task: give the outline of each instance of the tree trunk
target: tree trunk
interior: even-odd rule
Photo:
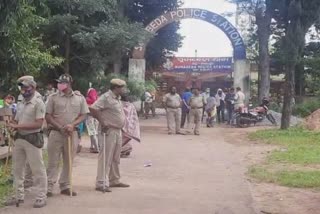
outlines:
[[[304,64],[305,63],[301,62],[296,66],[296,73],[295,71],[296,76],[295,80],[295,94],[301,96],[305,95],[305,81],[304,68]]]
[[[284,101],[282,113],[281,125],[281,129],[287,129],[290,127],[291,117],[293,105],[292,106],[292,101],[294,97],[295,85],[295,65],[293,62],[292,64],[288,64],[286,67],[286,78],[284,92]]]
[[[271,5],[269,0],[267,0],[266,3],[266,10],[263,9],[263,5],[260,5],[256,10],[256,22],[258,29],[257,29],[259,45],[259,73],[260,79],[259,83],[258,88],[259,95],[258,96],[260,102],[264,97],[269,97],[270,93],[270,64],[269,45],[269,41],[271,33],[270,29],[272,16],[271,15]]]
[[[70,72],[70,37],[67,33],[65,40],[65,56],[64,71],[65,74],[69,74]]]

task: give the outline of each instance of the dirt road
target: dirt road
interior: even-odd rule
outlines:
[[[74,184],[79,196],[71,198],[59,195],[57,188],[55,197],[49,199],[47,207],[40,209],[33,209],[30,196],[26,198],[26,202],[19,208],[14,207],[2,209],[0,213],[13,214],[35,214],[39,213],[52,214],[98,214],[102,213],[115,214],[244,214],[256,213],[249,184],[245,176],[246,166],[243,162],[247,153],[245,148],[226,143],[223,135],[227,130],[223,128],[207,129],[203,128],[200,136],[168,136],[166,132],[166,124],[163,118],[158,120],[142,121],[142,127],[143,143],[134,145],[134,152],[130,158],[121,160],[122,181],[131,184],[131,189],[114,189],[112,193],[103,194],[94,191],[94,183],[96,174],[97,156],[84,151],[75,159],[74,176]],[[152,167],[144,167],[145,162],[152,162]]]

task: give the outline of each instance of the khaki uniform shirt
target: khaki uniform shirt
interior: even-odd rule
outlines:
[[[15,117],[15,119],[18,123],[19,124],[23,124],[32,123],[39,119],[44,119],[45,117],[45,105],[41,99],[35,95],[28,101],[24,99],[23,101],[22,101]],[[23,135],[40,132],[41,128],[37,129],[31,130],[19,130],[18,132]]]
[[[181,97],[177,93],[173,95],[170,93],[169,93],[164,96],[163,101],[165,103],[166,107],[171,108],[177,108],[181,107],[181,103],[182,101]]]
[[[75,121],[80,115],[84,115],[89,113],[89,110],[85,99],[81,94],[73,92],[69,95],[67,95],[61,92],[57,92],[57,93],[50,95],[47,102],[46,107],[46,113],[52,115],[57,122],[62,125],[62,126],[67,125]]]
[[[192,95],[192,98],[191,96],[189,103],[190,101],[190,107],[193,108],[202,108],[206,103],[206,101],[205,101],[203,96],[199,95],[198,96]]]
[[[92,106],[92,108],[96,109],[100,111],[101,111],[102,119],[107,126],[114,127],[120,129],[124,128],[125,122],[125,115],[124,113],[122,104],[120,100],[120,97],[117,97],[110,89],[109,91],[102,95]],[[100,129],[101,131],[101,126]]]

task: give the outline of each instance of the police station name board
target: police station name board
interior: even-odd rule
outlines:
[[[181,58],[183,57],[175,57],[177,58],[167,59],[167,61],[163,66],[166,71],[173,72],[187,72],[185,73],[194,72],[212,72],[231,73],[232,71],[232,57],[208,57],[202,58],[194,57]]]

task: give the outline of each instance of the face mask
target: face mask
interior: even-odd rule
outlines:
[[[68,85],[64,83],[58,83],[57,87],[59,91],[63,92],[65,90],[68,88]]]
[[[21,93],[24,98],[30,98],[33,94],[32,89],[27,89],[25,90],[21,90]]]

